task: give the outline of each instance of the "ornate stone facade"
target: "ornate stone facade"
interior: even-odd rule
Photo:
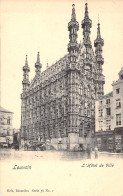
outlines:
[[[37,56],[37,61],[35,65],[36,73],[34,78],[30,84],[29,79],[29,73],[30,69],[26,58],[25,66],[23,68],[24,77],[22,82],[23,86],[23,91],[21,95],[22,104],[21,109],[21,138],[26,141],[33,140],[37,140],[46,141],[46,139],[50,140],[52,144],[57,148],[59,141],[63,149],[73,149],[77,144],[77,146],[89,143],[93,140],[91,139],[95,131],[95,99],[102,95],[103,95],[103,86],[105,82],[104,77],[102,73],[102,66],[104,62],[102,55],[102,47],[104,43],[100,33],[100,24],[98,24],[97,33],[97,37],[94,42],[95,50],[95,54],[90,39],[90,29],[92,25],[92,21],[89,19],[88,10],[88,6],[86,2],[85,7],[85,16],[83,21],[82,19],[83,37],[83,42],[79,44],[77,42],[77,32],[79,29],[79,24],[76,19],[75,8],[74,3],[72,6],[72,13],[70,22],[68,24],[69,37],[68,52],[65,56],[41,73],[41,66],[39,52]]]

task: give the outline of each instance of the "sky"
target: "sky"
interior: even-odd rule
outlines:
[[[40,53],[40,58],[42,65],[42,71],[45,70],[47,62],[50,66],[66,54],[67,54],[67,45],[69,41],[68,23],[71,19],[71,15],[73,0],[4,0],[0,0],[0,22],[1,54],[0,52],[1,60],[1,98],[1,106],[13,112],[14,114],[13,128],[20,128],[21,110],[21,102],[20,95],[22,91],[22,85],[23,73],[22,68],[25,63],[25,56],[28,55],[28,62],[31,70],[29,76],[31,81],[35,74],[35,64],[38,50]],[[118,74],[123,64],[123,0],[88,0],[89,17],[92,21],[91,36],[92,45],[96,36],[97,32],[98,14],[101,28],[101,35],[104,40],[103,55],[104,59],[103,72],[105,76],[105,81],[104,92],[107,93],[112,91],[112,82],[118,79]],[[78,42],[82,41],[83,37],[82,33],[81,22],[84,18],[85,2],[84,0],[74,0],[77,20],[79,23]]]

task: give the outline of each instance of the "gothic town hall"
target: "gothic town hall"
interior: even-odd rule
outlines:
[[[40,61],[39,52],[37,55],[37,60],[35,64],[35,76],[31,82],[29,80],[29,74],[30,70],[26,55],[26,60],[23,69],[23,79],[22,83],[23,87],[23,91],[21,95],[22,104],[21,105],[21,141],[28,143],[31,141],[41,141],[41,142],[49,140],[51,145],[57,150],[60,143],[61,149],[72,150],[76,147],[81,147],[88,144],[92,145],[95,131],[95,100],[99,98],[99,96],[104,94],[103,87],[105,80],[102,71],[102,66],[104,62],[102,55],[102,48],[104,44],[104,41],[101,37],[99,21],[97,27],[97,34],[94,43],[95,50],[93,49],[90,37],[92,21],[89,17],[87,2],[85,5],[85,10],[84,19],[82,20],[81,27],[83,31],[83,39],[82,43],[77,43],[77,33],[79,29],[79,24],[76,19],[75,4],[72,5],[72,13],[70,22],[68,24],[69,37],[68,50],[68,54],[67,54],[53,65],[48,67],[45,71],[41,72],[42,65]]]

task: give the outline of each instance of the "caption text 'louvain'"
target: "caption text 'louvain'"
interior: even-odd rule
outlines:
[[[29,165],[23,166],[13,165],[15,166],[11,169],[17,170],[22,169],[31,169],[33,168]]]

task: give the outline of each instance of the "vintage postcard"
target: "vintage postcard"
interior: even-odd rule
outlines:
[[[0,50],[0,115],[0,196],[63,196],[123,196],[123,43],[123,1],[121,0],[55,0],[0,0]]]

